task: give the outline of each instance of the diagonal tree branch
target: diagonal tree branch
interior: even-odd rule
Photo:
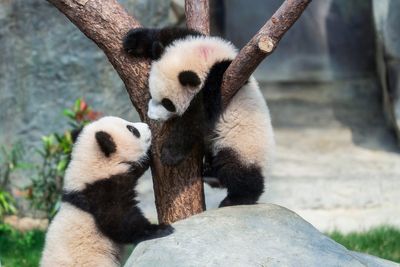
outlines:
[[[207,0],[185,0],[185,5],[186,23],[188,28],[196,30],[206,35],[210,34],[209,1]]]
[[[312,0],[286,0],[283,4],[249,42],[244,46],[225,72],[222,85],[222,95],[223,105],[225,108],[237,91],[241,88],[257,67],[268,55],[272,53],[283,36],[297,20],[310,2]]]

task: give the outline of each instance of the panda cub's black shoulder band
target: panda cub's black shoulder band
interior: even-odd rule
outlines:
[[[90,212],[90,205],[88,199],[86,198],[84,193],[77,191],[63,191],[62,194],[62,202],[66,202],[86,212]]]

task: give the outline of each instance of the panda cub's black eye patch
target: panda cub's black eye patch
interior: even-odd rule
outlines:
[[[170,99],[166,98],[163,98],[161,102],[161,104],[164,108],[170,112],[175,112],[176,110],[175,106]]]
[[[178,78],[180,82],[183,86],[190,86],[195,87],[199,85],[200,85],[201,81],[199,77],[195,72],[191,71],[183,71],[179,73]]]
[[[135,136],[138,138],[140,138],[140,132],[134,127],[130,125],[127,125],[127,129]]]

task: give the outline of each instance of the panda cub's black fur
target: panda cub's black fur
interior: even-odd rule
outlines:
[[[170,27],[162,30],[156,29],[145,29],[141,28],[137,29],[133,29],[128,32],[123,41],[124,50],[134,56],[148,58],[155,60],[159,59],[165,47],[167,46],[177,39],[184,38],[188,36],[201,36],[202,34],[196,31],[182,28]]]
[[[134,189],[137,185],[137,181],[149,167],[148,160],[139,164],[135,163],[131,163],[131,168],[128,173],[114,175],[108,178],[99,180],[92,184],[88,184],[83,191],[64,191],[62,195],[62,201],[70,204],[82,210],[91,214],[94,218],[97,226],[103,234],[115,242],[123,244],[136,243],[143,240],[159,237],[169,233],[170,226],[152,224],[144,217],[141,211],[137,206],[137,194]]]

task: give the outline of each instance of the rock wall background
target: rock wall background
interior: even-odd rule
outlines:
[[[0,143],[9,144],[21,138],[29,143],[35,143],[41,135],[65,127],[62,122],[61,109],[71,105],[74,99],[83,95],[97,110],[131,119],[137,119],[128,99],[122,83],[101,51],[48,2],[40,0],[0,0],[0,91]],[[356,0],[352,1],[341,0],[313,1],[304,14],[281,42],[276,52],[261,65],[257,72],[259,79],[269,81],[314,81],[344,79],[351,79],[374,75],[375,71],[375,41],[373,9],[378,10],[379,5],[398,5],[397,1],[373,1]],[[215,20],[214,24],[224,24],[213,27],[241,47],[279,6],[281,1],[253,1],[250,8],[245,0],[213,1],[214,17],[224,18]],[[172,23],[170,1],[152,0],[124,0],[120,2],[146,26],[163,26]],[[379,25],[381,40],[385,41],[384,54],[389,60],[387,71],[390,77],[390,88],[397,88],[398,42],[395,26],[397,21],[393,10],[399,10],[394,6],[389,13],[374,11],[380,14]],[[182,1],[174,1],[173,10],[182,5]],[[389,97],[398,94],[391,89],[387,89]]]
[[[39,144],[41,136],[56,131],[62,132],[67,126],[62,115],[62,109],[71,106],[76,98],[83,96],[96,109],[106,114],[121,116],[131,120],[138,120],[137,115],[134,111],[120,79],[100,49],[80,32],[69,20],[48,2],[41,0],[0,0],[0,144],[9,145],[18,140],[23,140],[27,145]],[[145,25],[150,26],[165,26],[168,22],[170,1],[144,0],[122,0],[121,3]]]
[[[340,79],[349,79],[360,78],[374,74],[375,70],[374,56],[375,52],[372,10],[372,2],[363,0],[326,0],[322,1],[312,1],[299,19],[284,37],[274,53],[265,60],[257,70],[258,80],[271,81],[332,81]],[[243,46],[258,30],[283,2],[279,0],[266,1],[260,0],[251,1],[251,8],[248,1],[236,0],[225,1],[226,15],[226,36],[239,47]]]
[[[121,81],[101,51],[58,11],[50,4],[42,0],[0,0],[0,74],[0,144],[10,144],[20,139],[24,140],[29,144],[38,143],[41,135],[66,128],[61,113],[62,109],[70,106],[77,97],[84,96],[87,101],[100,111],[134,120],[138,118],[131,105]],[[335,81],[341,79],[357,79],[376,75],[376,63],[374,22],[378,21],[378,30],[383,49],[389,80],[384,83],[388,86],[385,90],[388,118],[395,126],[396,117],[400,112],[400,107],[390,108],[397,102],[398,52],[399,43],[396,28],[396,1],[334,0],[313,1],[300,19],[284,38],[275,52],[257,70],[257,78],[264,81]],[[263,1],[259,0],[252,1],[250,6],[246,1],[238,0],[212,0],[213,28],[215,33],[221,33],[240,47],[246,42],[280,5],[280,0]],[[181,0],[170,1],[154,0],[124,0],[120,2],[146,26],[162,26],[182,21],[182,14],[173,19],[171,13],[183,13]],[[388,9],[389,4],[394,7]]]
[[[373,2],[376,33],[377,52],[376,55],[378,69],[378,73],[383,91],[383,99],[385,114],[391,127],[394,129],[397,135],[398,139],[400,139],[400,58],[400,32],[399,28],[400,22],[400,1],[392,0],[374,0]]]

